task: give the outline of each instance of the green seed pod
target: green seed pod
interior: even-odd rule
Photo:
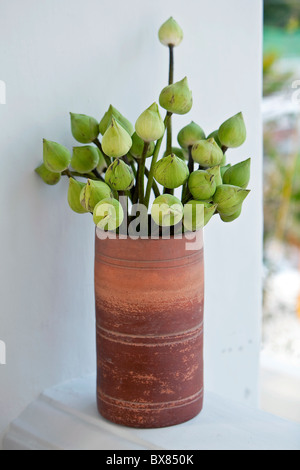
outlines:
[[[132,135],[132,146],[130,150],[130,154],[134,156],[134,157],[138,159],[141,158],[143,152],[144,146],[144,141],[138,136],[136,132]],[[149,148],[147,152],[146,158],[148,158],[152,156],[154,151],[155,146],[154,142],[150,142],[149,144]]]
[[[214,194],[216,190],[216,184],[214,175],[210,175],[207,171],[203,170],[197,170],[191,174],[188,181],[188,185],[190,192],[194,198],[194,199],[199,200],[207,200],[211,198]]]
[[[136,132],[141,139],[145,142],[149,142],[158,140],[164,135],[165,129],[164,123],[161,117],[157,103],[154,103],[140,115],[136,122],[135,127]]]
[[[182,148],[187,149],[195,144],[199,141],[205,139],[205,134],[202,128],[194,122],[192,121],[191,123],[182,129],[181,130],[178,134],[177,139],[179,144]]]
[[[112,193],[110,187],[105,183],[101,181],[96,181],[88,179],[86,184],[82,189],[80,195],[80,202],[82,206],[85,210],[92,213],[94,209],[98,202],[99,202],[103,199],[112,197]]]
[[[227,216],[223,214],[220,214],[220,217],[223,222],[232,222],[238,218],[241,214],[242,208],[242,203],[233,215]]]
[[[167,193],[156,198],[153,203],[151,211],[151,215],[154,221],[157,225],[165,227],[175,225],[181,221],[183,216],[183,206],[180,200],[176,197]]]
[[[223,177],[223,183],[231,185],[238,186],[245,189],[248,185],[250,180],[250,170],[251,160],[250,158],[246,160],[230,167],[225,173]]]
[[[160,27],[159,32],[159,39],[162,44],[168,46],[172,46],[176,47],[177,46],[182,42],[183,36],[183,32],[181,28],[175,20],[171,17]]]
[[[73,136],[78,142],[85,144],[93,142],[97,138],[99,134],[99,126],[98,121],[94,118],[86,115],[80,114],[70,113],[71,119],[71,128]]]
[[[222,148],[222,144],[218,136],[218,132],[220,131],[217,130],[215,131],[214,131],[207,137],[207,141],[208,140],[213,138],[219,147]]]
[[[223,158],[223,153],[222,151],[213,138],[208,140],[202,140],[195,144],[192,148],[192,157],[195,162],[200,164],[202,167],[207,168],[214,166],[220,165]]]
[[[188,113],[191,109],[193,104],[192,93],[188,86],[188,82],[186,76],[184,79],[168,86],[163,89],[160,95],[159,100],[160,105],[169,112],[181,115]]]
[[[100,157],[100,152],[97,147],[89,146],[85,146],[81,147],[73,147],[73,154],[72,158],[71,163],[72,168],[77,172],[82,174],[91,172],[93,170],[98,166]]]
[[[184,217],[183,222],[186,230],[191,231],[196,231],[201,229],[206,226],[216,211],[217,206],[216,204],[212,204],[202,201],[190,200],[184,207]]]
[[[75,212],[81,214],[89,212],[84,208],[83,207],[80,202],[80,196],[82,188],[85,186],[85,183],[82,183],[72,178],[71,177],[69,181],[68,198],[68,202],[71,209]]]
[[[105,181],[113,190],[120,191],[124,191],[129,190],[132,186],[134,182],[134,175],[131,167],[127,165],[124,161],[120,159],[116,159],[109,167],[106,172],[105,177]]]
[[[206,170],[209,174],[214,176],[215,182],[217,187],[223,183],[221,175],[221,168],[219,164],[218,166],[216,166],[209,168]]]
[[[55,185],[59,182],[61,178],[61,174],[60,173],[56,173],[49,171],[45,166],[43,162],[40,166],[35,169],[35,171],[42,179],[47,185]]]
[[[228,148],[236,148],[241,146],[245,142],[247,134],[246,128],[244,120],[242,113],[239,113],[228,120],[222,124],[218,132],[218,136],[220,141],[222,145]]]
[[[227,170],[231,167],[231,164],[228,164],[224,166],[221,166],[220,171],[222,179],[223,180],[224,175]],[[223,182],[224,184],[224,181]]]
[[[171,189],[177,188],[186,183],[189,177],[189,171],[187,166],[185,162],[179,158],[175,154],[171,154],[157,162],[154,168],[154,176],[157,182],[166,188]]]
[[[69,167],[71,159],[71,154],[67,148],[57,143],[49,141],[45,139],[43,141],[43,159],[45,167],[50,171],[57,173],[61,173]]]
[[[111,105],[110,106],[105,114],[101,120],[99,126],[99,130],[101,134],[103,136],[110,125],[113,118],[127,131],[130,136],[133,134],[134,130],[133,126],[128,119],[125,118],[116,108]]]
[[[115,199],[111,198],[107,198],[100,201],[95,207],[93,217],[94,222],[97,227],[103,230],[107,230],[112,231],[116,230],[122,223],[124,219],[124,212],[122,207],[120,203]]]
[[[248,195],[250,191],[241,188],[236,186],[223,184],[223,185],[218,186],[214,195],[213,198],[214,203],[218,205],[218,211],[220,214],[228,217],[233,215],[239,210],[240,206]]]
[[[184,149],[177,147],[172,147],[171,149],[171,153],[176,155],[179,158],[184,161],[188,160],[188,151],[187,153]],[[167,150],[166,150],[163,155],[163,158],[167,156],[168,156],[168,154]]]
[[[114,158],[118,158],[127,154],[132,146],[132,140],[130,136],[126,130],[113,118],[109,127],[105,133],[102,140],[102,148],[104,153],[109,156]]]

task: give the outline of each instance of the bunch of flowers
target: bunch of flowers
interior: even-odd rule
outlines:
[[[209,222],[213,215],[219,215],[223,222],[230,222],[238,218],[241,213],[243,202],[250,192],[247,188],[250,178],[250,158],[235,165],[228,164],[226,160],[227,151],[242,145],[246,139],[246,128],[242,113],[237,114],[226,121],[216,130],[207,136],[201,127],[193,121],[181,129],[177,136],[178,146],[174,148],[172,140],[172,115],[185,115],[191,110],[193,102],[192,94],[186,77],[174,84],[174,48],[180,44],[183,38],[183,31],[174,19],[170,18],[159,29],[159,41],[169,48],[169,83],[160,93],[158,103],[154,102],[137,119],[134,127],[116,108],[111,105],[100,121],[87,115],[70,113],[72,136],[82,145],[74,147],[72,154],[64,145],[43,139],[43,162],[36,170],[45,183],[55,186],[63,176],[69,177],[68,202],[72,210],[79,214],[92,213],[95,225],[103,230],[117,230],[122,223],[130,205],[143,206],[148,214],[152,190],[155,198],[151,206],[151,215],[154,222],[161,227],[181,225],[185,230],[194,231],[199,230]],[[161,158],[159,156],[166,133],[166,148]],[[166,116],[162,118],[159,106],[166,111]],[[174,196],[180,187],[181,195]]]

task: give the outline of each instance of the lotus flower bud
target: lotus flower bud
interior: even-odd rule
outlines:
[[[106,172],[105,177],[105,181],[113,190],[120,191],[124,191],[129,190],[132,186],[134,182],[134,175],[130,166],[127,165],[124,161],[120,159],[116,159],[109,167]]]
[[[154,176],[157,182],[166,188],[170,189],[174,189],[186,183],[189,177],[189,171],[187,166],[185,162],[179,158],[175,154],[171,154],[157,162],[154,168]]]
[[[239,210],[240,206],[245,199],[248,195],[250,191],[241,188],[236,186],[223,184],[223,185],[218,186],[214,195],[213,198],[214,203],[218,205],[218,211],[220,214],[228,217],[233,215]]]
[[[218,132],[218,136],[220,141],[222,145],[228,148],[235,148],[241,146],[245,142],[247,134],[244,119],[242,113],[239,113],[228,120],[222,124]]]
[[[112,197],[112,193],[110,187],[105,183],[101,181],[95,181],[89,179],[82,189],[80,195],[80,202],[82,206],[85,210],[92,213],[94,209],[98,202],[99,202],[103,199]]]
[[[142,157],[144,146],[144,141],[138,136],[136,132],[132,135],[132,146],[130,150],[130,154],[134,156],[134,157],[138,159]],[[149,144],[149,148],[146,155],[146,158],[151,157],[153,154],[155,146],[154,142],[150,142]]]
[[[217,206],[216,204],[212,204],[202,201],[190,200],[184,207],[184,217],[183,221],[185,228],[189,231],[196,231],[202,229],[209,221],[216,211]]]
[[[209,174],[214,176],[215,182],[217,187],[223,183],[221,175],[221,168],[219,164],[218,166],[216,166],[209,168],[206,170]]]
[[[202,128],[194,122],[192,121],[191,123],[182,129],[181,130],[178,134],[177,139],[179,144],[182,148],[187,149],[195,144],[199,141],[205,139],[205,134]]]
[[[94,222],[97,227],[103,230],[107,230],[112,231],[118,228],[122,223],[124,219],[124,212],[122,207],[120,203],[115,199],[111,198],[107,198],[100,201],[95,207],[93,217]]]
[[[100,157],[100,152],[97,147],[89,146],[85,146],[81,147],[73,147],[73,154],[72,158],[71,163],[72,168],[77,172],[82,174],[91,172],[93,170],[98,166]]]
[[[93,142],[97,138],[99,134],[99,126],[98,121],[94,118],[86,115],[80,114],[70,113],[71,119],[71,128],[73,136],[78,142],[85,144]]]
[[[213,138],[208,140],[202,140],[195,144],[192,148],[192,157],[195,162],[200,164],[202,167],[207,168],[214,166],[220,165],[223,158],[223,153],[222,151]]]
[[[133,125],[115,108],[111,104],[108,110],[105,114],[100,122],[99,126],[99,130],[102,136],[103,136],[110,125],[113,118],[127,131],[131,137],[134,131]]]
[[[228,164],[224,166],[221,166],[220,171],[222,179],[223,180],[224,175],[227,170],[231,167],[231,164]],[[223,182],[224,184],[224,181]]]
[[[181,221],[183,216],[183,206],[180,200],[176,197],[167,193],[156,198],[153,203],[151,211],[151,215],[154,221],[157,225],[165,227],[175,225]]]
[[[56,173],[60,173],[68,168],[70,164],[71,158],[71,154],[67,148],[59,144],[54,142],[48,141],[45,138],[43,141],[43,159],[45,167],[50,171]]]
[[[172,147],[171,149],[171,153],[176,155],[179,158],[184,161],[188,160],[188,154],[184,149],[177,147]],[[168,154],[167,150],[166,150],[163,155],[163,158],[168,156]]]
[[[250,168],[251,160],[250,158],[246,160],[230,167],[225,173],[223,177],[223,183],[231,185],[238,186],[245,189],[248,185],[250,180]]]
[[[229,216],[222,214],[220,214],[221,220],[224,222],[231,222],[237,219],[241,214],[242,208],[242,204],[240,204],[240,205],[236,212],[233,214]]]
[[[222,148],[222,144],[219,138],[218,133],[219,131],[217,130],[215,131],[214,131],[207,137],[207,141],[208,140],[213,138],[219,147]]]
[[[97,167],[97,172],[101,174],[107,166],[103,153],[98,149],[99,157],[99,161]]]
[[[188,82],[186,76],[184,79],[168,86],[163,89],[160,95],[159,100],[160,105],[169,112],[182,115],[187,113],[191,110],[193,102],[192,93],[188,86]]]
[[[183,32],[181,28],[175,20],[171,17],[160,27],[159,32],[159,39],[162,44],[168,46],[178,46],[181,42],[183,38]]]
[[[132,140],[130,136],[126,130],[113,118],[109,127],[106,131],[103,137],[102,142],[102,148],[104,153],[109,156],[114,158],[118,158],[127,154],[130,149],[132,145]]]
[[[40,166],[35,169],[35,171],[43,180],[46,184],[51,185],[55,185],[59,182],[61,178],[61,174],[52,172],[47,169],[44,164],[41,164]]]
[[[216,184],[214,175],[209,174],[206,170],[197,170],[191,174],[188,181],[188,185],[190,192],[195,199],[204,201],[210,199],[214,194],[216,190]]]
[[[136,132],[141,139],[145,142],[155,141],[163,137],[165,130],[165,126],[160,114],[159,109],[157,103],[154,103],[140,115],[136,122],[135,127]]]
[[[71,177],[69,181],[68,198],[68,202],[71,209],[75,212],[81,214],[89,212],[84,208],[83,207],[80,202],[80,196],[82,188],[85,186],[85,183],[80,182],[72,178]]]

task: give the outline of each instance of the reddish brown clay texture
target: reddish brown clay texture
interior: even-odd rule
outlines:
[[[204,286],[203,245],[191,251],[186,251],[186,238],[165,240],[137,239],[99,240],[96,235],[95,280],[97,343],[97,361],[98,369],[97,386],[98,408],[101,415],[112,422],[132,427],[151,428],[170,426],[184,422],[194,417],[201,411],[203,403],[203,320]]]

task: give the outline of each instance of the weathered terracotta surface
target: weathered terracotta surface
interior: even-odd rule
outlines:
[[[146,428],[162,427],[178,424],[194,417],[201,411],[203,402],[203,319],[204,285],[203,248],[186,251],[186,239],[154,240],[146,239],[130,240],[99,240],[96,235],[95,270],[95,282],[97,333],[97,357],[98,369],[97,392],[99,413],[110,421],[128,426]]]

